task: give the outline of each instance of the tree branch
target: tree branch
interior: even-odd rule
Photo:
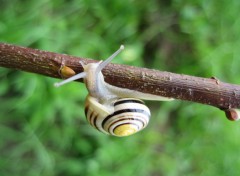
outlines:
[[[232,114],[234,114],[234,120],[236,116],[232,109],[240,108],[240,86],[222,82],[215,78],[204,78],[172,73],[168,72],[130,66],[115,64],[109,64],[103,71],[105,81],[112,85],[123,88],[127,88],[132,90],[136,90],[141,92],[184,100],[210,105],[221,109],[225,111],[227,116],[232,120]],[[7,44],[0,43],[0,66],[44,75],[57,78],[61,78],[59,71],[62,65],[69,67],[77,73],[83,71],[83,69],[79,63],[80,59],[85,64],[98,61],[81,58],[67,55],[44,51]]]

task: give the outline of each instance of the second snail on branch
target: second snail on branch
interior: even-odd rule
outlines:
[[[168,101],[173,99],[144,93],[128,89],[116,87],[105,82],[103,75],[101,71],[112,59],[124,49],[124,47],[122,44],[119,49],[105,61],[101,61],[97,63],[92,63],[85,65],[81,62],[79,63],[83,66],[84,71],[69,78],[59,83],[55,83],[55,86],[58,87],[69,82],[82,78],[83,78],[89,93],[86,99],[85,104],[85,114],[88,121],[93,127],[106,134],[122,137],[123,136],[127,136],[135,133],[145,128],[149,122],[150,116],[150,110],[144,103],[141,99],[151,100]]]

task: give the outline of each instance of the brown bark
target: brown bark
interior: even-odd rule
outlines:
[[[109,64],[103,71],[106,82],[114,86],[136,90],[141,92],[184,100],[210,105],[225,110],[235,108],[240,108],[240,86],[222,82],[215,78],[204,78],[172,73],[168,72],[130,66],[115,64]],[[94,60],[77,57],[34,49],[16,46],[8,44],[0,43],[0,66],[44,75],[57,78],[61,78],[59,70],[63,64],[71,68],[77,73],[84,71],[79,63],[80,59],[83,63],[87,64],[91,62],[98,62]]]

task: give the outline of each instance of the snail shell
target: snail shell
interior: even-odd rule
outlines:
[[[98,103],[96,99],[90,96],[88,96],[86,100],[85,109],[85,114],[88,121],[93,127],[104,133],[120,137],[124,136],[128,136],[133,134],[145,128],[149,122],[150,116],[150,112],[149,108],[145,105],[143,101],[138,99],[132,98],[128,98],[118,99],[113,105],[114,111],[110,112],[108,108]]]

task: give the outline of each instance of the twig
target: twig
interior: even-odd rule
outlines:
[[[139,91],[144,93],[148,93],[177,99],[190,101],[210,105],[225,111],[227,116],[231,119],[231,114],[235,114],[233,119],[236,119],[236,114],[240,113],[233,113],[235,109],[240,108],[240,86],[222,82],[218,79],[213,77],[211,78],[204,78],[160,71],[156,70],[116,64],[109,64],[103,71],[106,82],[115,86]],[[84,70],[79,63],[80,60],[85,64],[98,61],[61,54],[34,49],[16,46],[15,45],[0,43],[0,66],[44,75],[57,78],[61,78],[59,71],[63,64],[72,69],[77,73],[81,72]]]

